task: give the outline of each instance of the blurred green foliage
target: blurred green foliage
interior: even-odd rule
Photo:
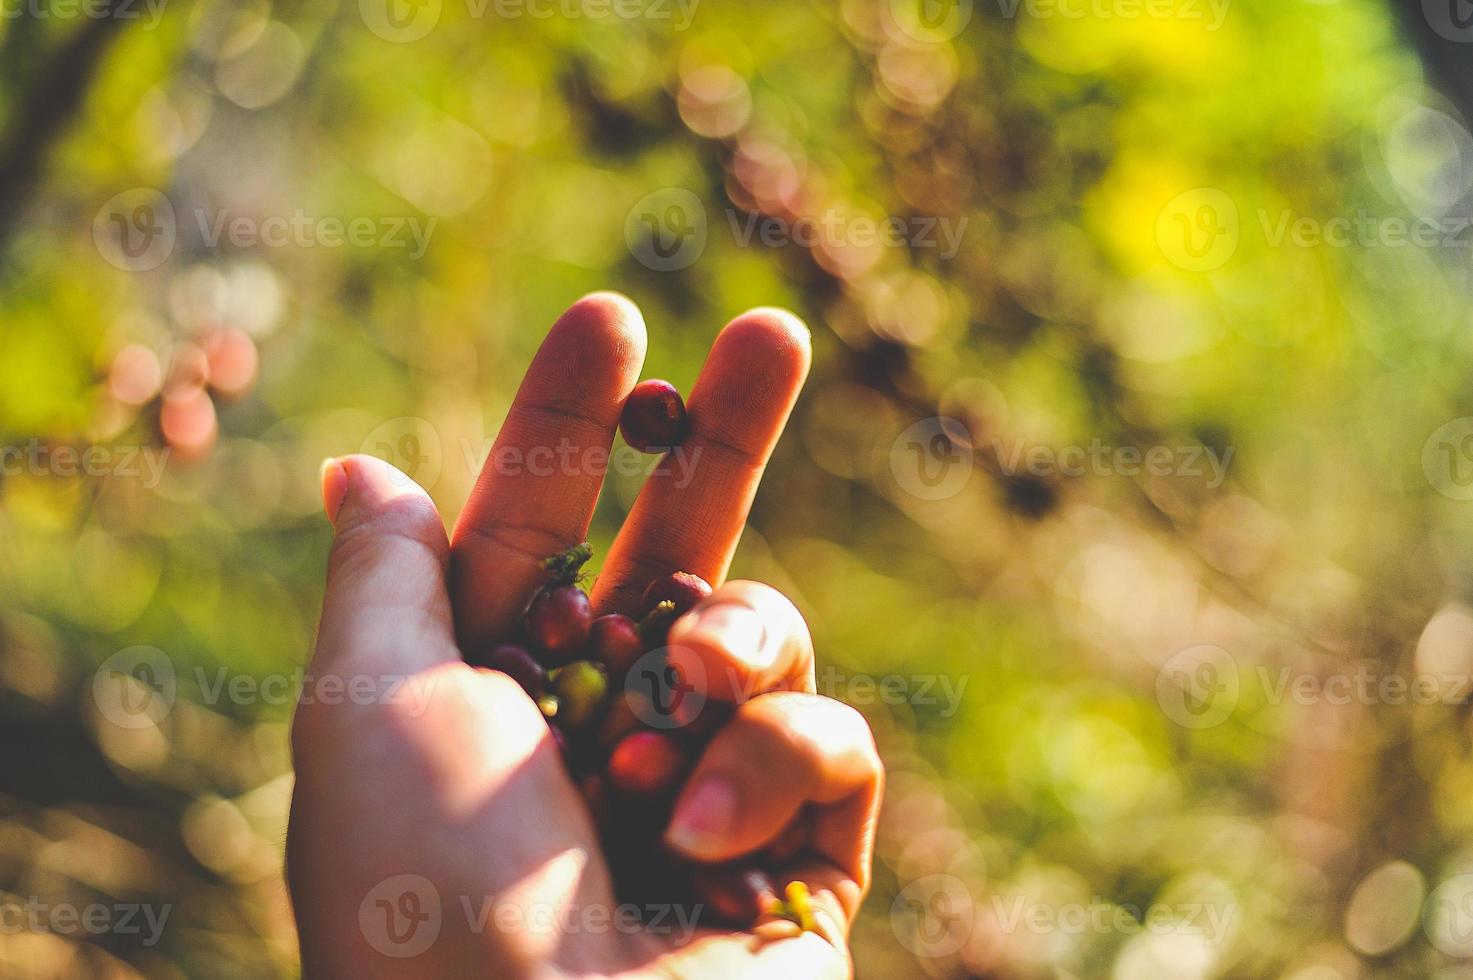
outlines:
[[[291,698],[214,697],[200,679],[290,677],[309,654],[329,536],[317,497],[319,460],[358,449],[393,457],[456,513],[543,330],[581,292],[615,287],[640,303],[652,334],[647,372],[688,389],[718,325],[750,305],[789,305],[814,326],[815,373],[760,495],[734,571],[790,592],[814,625],[824,691],[860,704],[875,725],[891,774],[873,894],[853,939],[861,976],[1457,977],[1468,913],[1438,911],[1473,866],[1473,764],[1461,691],[1418,706],[1389,694],[1332,699],[1327,678],[1473,675],[1468,457],[1468,239],[1396,245],[1396,222],[1455,224],[1473,185],[1473,144],[1457,109],[1432,90],[1387,7],[1369,0],[1176,3],[1161,17],[1125,0],[1069,6],[980,2],[938,27],[897,1],[699,3],[658,16],[508,15],[506,5],[169,2],[108,33],[79,16],[0,18],[0,153],[45,150],[35,175],[3,169],[21,204],[0,214],[0,445],[0,721],[9,746],[0,786],[0,890],[18,900],[166,902],[174,911],[161,940],[32,932],[5,938],[0,973],[19,976],[293,976],[294,940],[280,872]],[[136,644],[161,650],[177,675],[177,701],[154,725],[118,726],[93,682],[100,665]],[[311,232],[368,219],[368,243],[209,241],[218,222],[297,216]],[[1152,474],[1117,456],[1077,477],[1017,461],[1092,446],[1170,449],[1170,471]],[[957,247],[866,245],[856,220],[892,216],[961,230]],[[740,232],[754,213],[793,229],[801,216],[844,215],[836,240],[769,246]],[[1120,909],[1218,913],[1223,930],[1121,928]],[[612,476],[591,537],[602,554],[639,486],[637,475]],[[68,474],[62,449],[107,448],[94,474]],[[703,230],[698,256],[667,269],[660,248]],[[1108,907],[1110,926],[1064,924],[1063,909]],[[48,86],[95,68],[74,107]],[[27,116],[39,104],[68,117],[53,132]],[[701,207],[670,210],[670,188],[692,191]],[[91,55],[71,44],[86,30],[102,38]],[[165,244],[124,249],[159,227]],[[938,497],[924,472],[959,484]]]

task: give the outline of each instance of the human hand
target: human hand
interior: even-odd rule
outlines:
[[[868,726],[854,709],[815,694],[811,637],[795,607],[774,590],[755,583],[729,582],[672,627],[670,646],[701,665],[709,697],[742,701],[706,748],[677,801],[666,845],[689,860],[715,862],[747,854],[774,840],[805,806],[812,826],[801,861],[779,873],[809,885],[817,908],[817,933],[778,919],[747,930],[716,927],[692,908],[664,910],[638,926],[620,908],[597,833],[536,706],[506,675],[465,665],[460,652],[505,638],[544,574],[539,560],[585,539],[604,466],[621,407],[642,365],[646,337],[639,312],[623,297],[597,293],[578,302],[556,323],[531,366],[451,540],[427,494],[387,464],[363,455],[333,461],[324,468],[324,493],[336,533],[308,693],[365,682],[383,697],[304,697],[291,732],[297,777],[288,840],[288,871],[307,976],[771,975],[842,976],[849,972],[846,933],[866,889],[882,774]],[[789,314],[760,309],[735,319],[720,335],[691,395],[686,482],[662,465],[646,484],[605,562],[592,596],[596,613],[633,612],[648,579],[679,568],[722,582],[765,464],[807,374],[807,331]],[[565,441],[580,465],[508,470],[495,461]]]

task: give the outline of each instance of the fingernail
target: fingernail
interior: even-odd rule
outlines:
[[[703,634],[710,643],[730,652],[733,656],[757,668],[769,667],[776,657],[776,651],[769,649],[766,626],[761,616],[749,606],[732,602],[722,602],[700,608],[693,613],[695,618],[686,637],[694,633]]]
[[[322,493],[326,515],[331,523],[336,524],[337,517],[347,493],[348,480],[345,468],[338,458],[328,458],[323,461],[321,468]]]
[[[708,776],[701,780],[677,806],[666,833],[666,842],[672,847],[696,858],[719,856],[735,820],[736,798],[735,789],[725,778]]]

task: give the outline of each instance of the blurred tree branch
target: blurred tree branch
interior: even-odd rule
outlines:
[[[31,194],[40,179],[47,156],[80,105],[108,47],[125,21],[119,14],[129,0],[104,0],[104,8],[75,31],[19,92],[13,113],[0,138],[0,251],[4,251]]]

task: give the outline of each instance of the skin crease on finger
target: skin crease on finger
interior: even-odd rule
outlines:
[[[849,970],[845,933],[867,881],[869,844],[882,776],[876,759],[854,748],[862,739],[825,737],[823,698],[786,707],[797,739],[731,733],[722,752],[798,775],[767,831],[748,822],[743,832],[758,840],[778,838],[791,809],[816,801],[815,855],[788,870],[809,884],[819,919],[817,934],[779,920],[751,930],[701,929],[689,943],[664,934],[559,933],[560,938],[455,921],[466,898],[474,911],[514,894],[518,903],[611,907],[613,900],[601,846],[542,717],[510,677],[470,667],[454,657],[452,616],[464,622],[466,605],[488,601],[478,587],[514,590],[525,571],[506,574],[507,542],[533,528],[552,537],[584,535],[600,480],[580,473],[535,486],[484,473],[448,551],[461,598],[450,602],[443,525],[427,495],[378,459],[352,456],[324,468],[324,498],[343,549],[331,565],[315,664],[331,664],[334,673],[383,672],[397,662],[433,684],[407,704],[300,708],[292,732],[298,771],[289,837],[290,877],[311,976],[469,975],[490,968],[498,975],[844,976]],[[696,566],[723,575],[764,466],[807,371],[807,332],[789,315],[757,310],[734,321],[721,335],[693,392],[692,440],[702,440],[717,462],[677,495],[647,486],[634,510],[645,513],[643,525],[631,519],[606,563],[638,568],[641,550],[666,562],[665,572]],[[583,350],[586,369],[607,371],[594,406],[553,401],[546,386],[566,382],[566,363],[548,369],[540,352],[517,399],[533,406],[511,412],[500,440],[549,437],[571,425],[594,444],[612,437],[619,401],[608,394],[632,387],[643,352],[643,325],[629,301],[598,294],[574,305],[544,345],[605,343],[623,359],[617,365]],[[759,583],[729,583],[727,598],[762,617],[761,630],[742,631],[740,617],[716,616],[701,643],[712,663],[768,663],[750,648],[773,646],[777,686],[812,690],[812,644],[801,616],[789,601]],[[362,910],[377,885],[403,874],[418,876],[442,901],[443,934],[418,969],[363,946],[375,936]],[[708,535],[647,535],[657,512],[677,523],[704,520],[714,507],[723,515]],[[570,877],[551,873],[580,853],[579,870]],[[518,616],[526,598],[498,600]]]

